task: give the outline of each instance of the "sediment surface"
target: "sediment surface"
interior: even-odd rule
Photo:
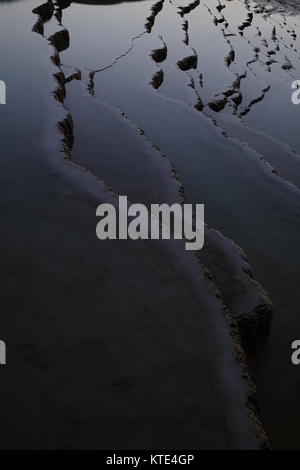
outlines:
[[[105,5],[50,1],[41,4],[26,0],[5,13],[12,19],[22,12],[25,23],[15,21],[18,37],[29,39],[24,65],[28,93],[39,102],[32,107],[34,134],[24,117],[17,129],[12,114],[3,133],[13,133],[16,142],[6,141],[6,173],[2,174],[8,194],[2,201],[7,227],[4,271],[11,273],[11,253],[17,253],[11,281],[5,278],[3,302],[3,331],[13,346],[15,367],[4,372],[1,415],[9,421],[10,433],[0,437],[4,447],[55,447],[59,443],[65,448],[269,448],[271,440],[274,447],[295,447],[300,440],[296,416],[298,378],[288,363],[289,341],[299,326],[296,310],[295,288],[299,279],[297,254],[298,242],[296,216],[299,212],[299,159],[300,143],[296,124],[297,108],[290,103],[290,86],[299,69],[297,8],[275,2],[206,1],[144,1]],[[95,237],[95,207],[102,201],[115,201],[118,194],[127,194],[131,202],[205,202],[207,223],[205,248],[198,254],[186,254],[181,243],[109,242],[103,245]],[[20,154],[19,140],[26,142],[26,152],[18,167],[8,156]],[[23,380],[29,384],[26,408],[19,396]],[[21,416],[37,431],[31,436],[20,423]],[[19,413],[10,413],[11,395],[19,404]],[[16,228],[20,218],[26,220],[21,237]],[[278,118],[278,110],[289,115],[288,124]],[[19,209],[11,213],[11,199]],[[11,66],[9,53],[5,58],[8,70]],[[274,302],[275,319],[270,333]],[[23,199],[30,201],[24,210]],[[13,31],[4,31],[12,39]]]

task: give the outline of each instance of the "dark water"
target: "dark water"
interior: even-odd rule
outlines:
[[[67,86],[66,108],[72,113],[75,127],[74,161],[93,169],[93,161],[88,161],[80,131],[83,125],[79,117],[84,110],[93,109],[96,100],[105,100],[121,108],[136,125],[144,130],[146,136],[164,152],[175,165],[184,185],[188,200],[206,205],[206,221],[237,242],[247,253],[257,279],[270,294],[275,310],[272,332],[260,351],[254,352],[249,363],[261,397],[263,417],[275,448],[298,448],[300,440],[299,425],[300,373],[290,360],[290,345],[300,334],[300,316],[298,312],[300,203],[298,185],[300,184],[299,157],[290,151],[300,152],[300,141],[298,121],[300,108],[291,104],[291,82],[300,77],[299,50],[300,18],[294,10],[291,16],[288,11],[258,12],[251,1],[249,9],[240,1],[223,2],[227,6],[220,12],[216,9],[218,2],[211,2],[208,7],[202,3],[184,16],[179,15],[177,5],[187,6],[189,2],[165,2],[162,9],[157,15],[150,33],[145,33],[145,23],[153,2],[148,0],[136,2],[75,2],[63,10],[62,24],[70,33],[70,46],[60,54],[65,74],[81,69],[82,82],[72,81]],[[39,2],[25,1],[1,2],[0,9],[1,18],[0,41],[8,45],[2,49],[1,79],[8,83],[7,107],[2,107],[0,134],[4,153],[23,143],[33,152],[38,151],[36,140],[39,120],[47,118],[41,99],[49,84],[48,64],[51,50],[44,38],[31,32],[36,17],[30,12]],[[231,97],[219,114],[207,105],[223,96],[239,76],[241,81],[232,96],[243,98],[237,109]],[[176,64],[188,56],[197,56],[197,65],[183,72]],[[157,90],[149,84],[158,70],[163,70],[164,80]],[[45,37],[61,28],[53,17],[45,26]],[[165,59],[156,63],[151,56],[152,51],[164,48],[168,49]],[[240,36],[239,27],[251,12],[253,19]],[[233,63],[227,66],[225,60],[231,49],[236,54]],[[194,109],[199,98],[205,106],[202,113]],[[279,170],[279,177],[264,160]],[[225,20],[215,25],[214,18],[221,19]],[[187,32],[183,27],[184,20],[188,21]],[[292,68],[281,68],[291,62]],[[273,57],[276,62],[266,65]],[[90,134],[96,136],[97,127]]]

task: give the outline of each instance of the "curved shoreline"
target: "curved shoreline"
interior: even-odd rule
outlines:
[[[251,272],[244,255],[239,248],[215,231],[207,230],[207,238],[210,239],[208,253],[204,257],[206,264],[204,268],[207,273],[207,278],[213,285],[224,304],[224,314],[230,323],[232,330],[231,334],[235,345],[237,363],[241,369],[242,375],[247,384],[248,390],[247,406],[249,411],[249,417],[255,432],[260,440],[262,448],[269,448],[269,442],[260,420],[257,392],[248,372],[247,364],[241,344],[245,347],[255,344],[268,334],[270,327],[270,322],[272,314],[272,308],[269,300],[258,284],[251,279]],[[59,56],[60,51],[68,47],[68,33],[61,33],[65,30],[51,36],[50,42],[54,48],[54,63],[60,68],[56,78],[58,85],[54,96],[63,106],[66,95],[65,87],[67,80],[60,66],[61,62]],[[67,114],[65,119],[59,123],[59,129],[63,136],[63,148],[67,159],[71,159],[72,144],[74,140],[73,129],[73,119],[70,113],[66,110]],[[234,272],[234,278],[237,279],[236,273],[240,272],[236,290],[238,294],[246,290],[245,301],[242,310],[234,307],[234,298],[230,298],[228,287],[224,281],[230,272]],[[223,271],[219,272],[216,253],[223,252],[227,262],[227,269],[223,267]],[[247,297],[252,290],[251,302]],[[59,9],[59,16],[62,20],[62,11]],[[227,243],[227,254],[225,249]]]

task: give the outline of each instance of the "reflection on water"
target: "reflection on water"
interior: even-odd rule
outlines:
[[[292,2],[226,2],[212,1],[206,4],[184,0],[154,2],[150,0],[122,2],[107,1],[65,2],[65,8],[41,19],[36,29],[47,38],[52,35],[52,44],[59,44],[60,57],[53,56],[53,51],[43,37],[30,33],[37,16],[30,13],[37,5],[36,1],[0,0],[0,42],[9,45],[1,50],[1,77],[8,85],[8,104],[1,118],[0,134],[3,149],[13,155],[14,146],[36,133],[35,128],[41,117],[41,97],[45,95],[45,78],[40,65],[46,54],[60,67],[55,98],[62,101],[71,118],[64,126],[73,136],[66,134],[66,142],[73,160],[97,173],[97,159],[106,158],[93,144],[97,138],[97,101],[104,100],[117,106],[174,162],[183,181],[188,198],[197,203],[205,203],[207,220],[212,226],[220,229],[246,249],[256,273],[274,301],[276,314],[271,340],[259,359],[254,374],[262,395],[265,417],[274,441],[279,446],[297,447],[299,440],[295,411],[299,406],[297,391],[299,384],[294,369],[287,369],[286,354],[293,331],[300,331],[298,284],[299,280],[299,193],[289,182],[300,186],[299,165],[300,139],[298,127],[299,108],[290,104],[291,82],[300,77],[299,54],[299,15],[287,16],[287,12],[297,10]],[[113,133],[105,139],[115,139],[117,134]],[[272,16],[268,12],[270,6],[275,7]],[[91,124],[85,117],[95,116]],[[55,36],[64,27],[64,33]],[[284,388],[281,379],[283,375],[285,379]]]
[[[145,1],[143,0],[73,0],[73,3],[77,3],[87,5],[111,5],[121,3],[133,2]]]
[[[43,96],[47,73],[43,74],[42,67],[44,47],[31,32],[33,16],[31,12],[37,2],[33,0],[21,0],[23,1],[0,2],[0,22],[1,64],[0,79],[6,82],[7,104],[0,107],[0,129],[1,147],[4,152],[12,146],[17,145],[18,141],[29,136],[33,136],[34,130],[40,118],[41,98]],[[20,53],[20,45],[22,45],[22,53]]]
[[[284,13],[290,15],[296,14],[299,12],[300,8],[300,1],[298,0],[254,0],[257,5],[258,8],[262,7],[262,6],[267,8],[267,10],[272,12],[279,13]]]
[[[185,0],[152,2],[147,0],[139,2],[118,3],[73,3],[61,13],[61,24],[44,24],[45,34],[65,27],[71,39],[60,55],[60,71],[67,79],[65,90],[56,92],[73,118],[65,127],[74,129],[74,147],[69,145],[70,158],[95,172],[99,171],[98,158],[105,158],[92,143],[97,141],[97,101],[102,100],[115,104],[175,163],[189,200],[205,203],[207,221],[233,239],[246,249],[256,273],[274,300],[276,314],[271,341],[258,362],[260,367],[253,370],[261,391],[266,419],[275,444],[295,447],[299,441],[295,428],[294,411],[298,405],[295,371],[288,369],[284,360],[292,331],[300,331],[300,318],[297,314],[299,299],[296,294],[299,281],[299,227],[300,202],[298,190],[289,183],[300,186],[300,169],[299,165],[300,139],[297,125],[299,109],[291,104],[291,82],[300,77],[299,48],[299,16],[287,16],[288,7],[280,11],[276,4],[232,1],[221,4],[216,0],[207,4]],[[289,391],[288,397],[281,385],[278,370],[284,370],[285,384]],[[94,116],[89,125],[87,116]],[[110,177],[99,172],[100,178]],[[270,15],[270,4],[275,7]]]

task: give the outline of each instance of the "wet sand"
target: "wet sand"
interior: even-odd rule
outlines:
[[[77,125],[77,136],[72,153],[74,160],[82,164],[87,160],[90,168],[98,173],[97,151],[85,156],[83,150],[88,141],[93,142],[98,131],[95,125],[83,130],[82,112],[92,112],[98,100],[105,100],[120,108],[174,164],[182,182],[187,199],[193,202],[205,201],[208,223],[236,242],[246,251],[256,277],[271,296],[275,311],[272,331],[268,340],[249,356],[253,377],[258,385],[265,424],[275,448],[298,448],[299,373],[290,360],[290,346],[299,328],[297,285],[299,281],[299,158],[298,107],[291,104],[291,84],[299,75],[299,17],[296,5],[273,3],[260,4],[251,2],[231,1],[208,4],[204,2],[166,2],[152,15],[152,2],[132,3],[118,7],[75,5],[64,10],[63,24],[73,35],[75,42],[62,53],[62,68],[67,73],[75,66],[82,71],[82,83],[70,82],[66,102]],[[95,49],[89,41],[83,41],[77,33],[88,20],[92,39],[94,28],[102,38]],[[120,30],[120,42],[106,19],[112,15]],[[152,19],[150,29],[145,16],[146,8]],[[96,16],[101,10],[101,20]]]
[[[52,97],[51,92],[58,81],[52,74],[57,66],[46,60],[49,47],[29,30],[34,2],[26,1],[13,5],[13,10],[3,8],[1,17],[11,21],[9,30],[0,32],[10,38],[17,54],[20,43],[13,38],[27,40],[28,56],[22,55],[21,64],[24,80],[12,82],[5,118],[2,114],[1,140],[4,146],[1,177],[2,249],[1,333],[7,344],[7,364],[1,371],[0,439],[2,449],[121,449],[176,448],[180,449],[263,448],[269,444],[259,417],[256,390],[248,374],[237,328],[204,267],[195,256],[185,252],[181,242],[99,242],[95,235],[97,205],[103,201],[115,201],[116,195],[91,172],[70,162],[69,138],[60,133],[56,125],[69,115],[63,102]],[[106,109],[107,122],[134,147],[127,158],[141,158],[141,164],[151,158],[155,184],[149,167],[144,175],[144,188],[140,189],[140,175],[131,176],[133,166],[122,168],[122,178],[135,197],[182,200],[182,190],[171,163],[140,134],[137,129],[113,109]],[[103,148],[113,156],[118,154],[117,144],[110,138]],[[28,109],[16,119],[15,111],[22,97]],[[260,301],[264,296],[246,274],[243,281],[252,286]],[[4,57],[8,75],[15,69],[8,52]],[[115,181],[117,162],[106,170]],[[240,275],[244,266],[241,260]]]
[[[289,342],[297,330],[298,231],[299,136],[294,121],[298,110],[288,102],[291,80],[297,76],[298,59],[297,40],[298,17],[281,10],[235,1],[208,5],[203,2],[133,2],[114,4],[41,3],[29,1],[0,5],[5,23],[24,17],[2,33],[17,55],[21,43],[28,44],[23,59],[24,80],[20,86],[9,49],[4,54],[8,83],[14,83],[14,93],[1,135],[5,146],[5,171],[1,176],[4,196],[1,202],[6,231],[3,235],[3,284],[1,333],[10,346],[11,364],[1,374],[1,414],[7,425],[1,429],[1,448],[194,448],[198,449],[263,448],[270,446],[264,425],[275,448],[294,448],[298,446],[297,415],[299,373],[289,363]],[[253,279],[251,269],[242,250],[218,232],[207,228],[205,248],[198,258],[185,252],[181,244],[133,242],[100,244],[95,235],[95,208],[100,203],[125,193],[134,202],[179,202],[185,200],[206,204],[207,222],[246,249],[256,277],[269,292],[275,307],[275,319],[268,341],[272,309],[267,295]],[[252,374],[261,396],[262,425],[258,395],[251,379],[242,347],[248,351]],[[286,125],[274,120],[276,104],[290,116]],[[31,114],[15,112],[24,96]]]

